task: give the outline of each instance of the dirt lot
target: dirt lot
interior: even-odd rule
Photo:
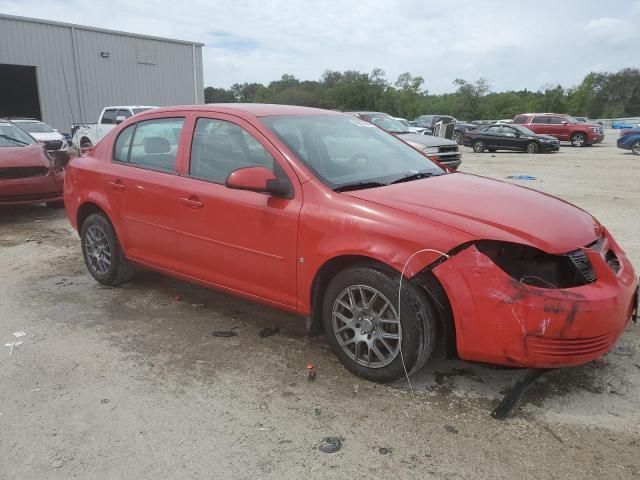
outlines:
[[[147,272],[122,289],[101,288],[84,269],[78,239],[61,211],[31,207],[0,210],[0,341],[22,340],[22,345],[0,350],[0,479],[136,478],[359,478],[373,476],[392,478],[638,478],[640,474],[640,339],[637,326],[630,326],[618,351],[586,366],[553,372],[536,384],[509,420],[499,423],[488,416],[506,389],[522,375],[521,371],[495,369],[443,359],[440,351],[415,378],[416,396],[412,397],[405,381],[389,386],[374,385],[352,376],[335,360],[322,338],[306,338],[301,319]],[[563,146],[560,153],[548,155],[499,153],[478,155],[465,148],[462,171],[503,179],[509,175],[529,174],[537,179],[518,183],[562,197],[594,213],[613,233],[636,265],[640,267],[640,159],[614,148],[616,132],[609,132],[604,145],[579,149]],[[344,447],[336,454],[319,452],[319,440],[331,434],[342,438]],[[303,373],[309,362],[318,366],[318,381],[308,384]],[[281,333],[260,339],[261,328],[279,325]],[[216,338],[211,331],[235,329],[236,337]],[[27,332],[23,338],[13,338],[17,331]]]

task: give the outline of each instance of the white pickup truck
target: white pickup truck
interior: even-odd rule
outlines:
[[[110,106],[103,109],[98,118],[98,123],[86,123],[72,124],[71,129],[72,143],[78,149],[85,149],[90,148],[96,144],[101,138],[117,125],[132,116],[150,109],[157,108],[153,106],[128,105],[130,106]]]

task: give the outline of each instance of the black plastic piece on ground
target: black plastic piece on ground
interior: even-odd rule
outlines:
[[[498,420],[504,420],[517,403],[537,379],[545,373],[552,369],[530,369],[523,379],[519,380],[509,391],[504,397],[498,406],[492,411],[491,416]]]

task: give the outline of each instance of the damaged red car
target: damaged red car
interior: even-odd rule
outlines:
[[[64,177],[64,165],[58,163],[55,157],[46,151],[43,145],[9,121],[0,119],[0,205],[11,205],[44,203],[52,207],[62,207]]]
[[[334,352],[351,372],[373,381],[392,381],[425,365],[438,341],[444,342],[450,354],[466,360],[519,367],[553,367],[577,365],[604,355],[615,343],[637,308],[638,282],[630,261],[606,229],[588,213],[557,198],[514,185],[464,173],[452,173],[397,138],[355,117],[325,110],[290,106],[237,104],[160,108],[131,117],[108,134],[89,155],[73,159],[66,174],[64,195],[68,218],[80,234],[86,267],[99,283],[110,285],[128,281],[140,266],[306,316],[309,331],[323,331]]]

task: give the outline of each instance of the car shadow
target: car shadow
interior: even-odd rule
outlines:
[[[0,206],[0,225],[17,224],[23,224],[33,222],[39,222],[63,217],[65,214],[63,208],[50,208],[43,204],[39,204],[35,205],[30,205],[4,206]]]

